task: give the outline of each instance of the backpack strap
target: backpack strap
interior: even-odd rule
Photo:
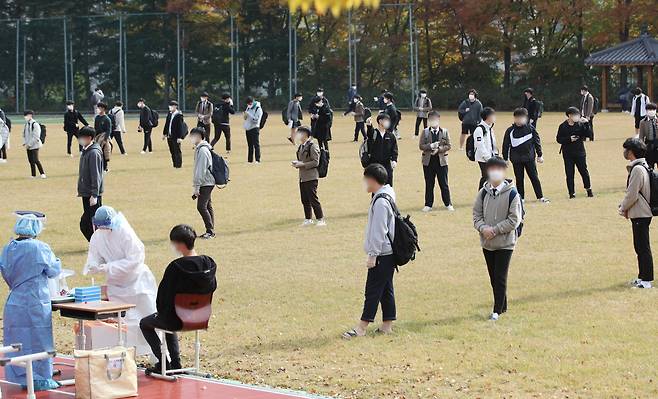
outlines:
[[[641,166],[646,170],[649,175],[649,179],[651,180],[651,173],[652,173],[651,169],[645,166],[644,164],[639,163],[634,165],[633,165],[630,171],[629,170],[629,175],[627,178],[627,182],[626,186],[628,187],[629,182],[632,171],[636,166]],[[641,189],[638,193],[647,203],[651,209],[651,205],[650,200],[646,198],[642,192],[642,190]]]

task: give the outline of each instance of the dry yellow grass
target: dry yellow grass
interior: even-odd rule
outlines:
[[[326,229],[300,229],[302,214],[295,171],[289,166],[295,149],[285,141],[286,130],[273,109],[270,122],[261,135],[264,162],[258,166],[246,165],[246,142],[239,118],[233,118],[232,182],[228,188],[214,194],[219,237],[199,244],[200,251],[213,256],[219,264],[219,285],[211,328],[204,336],[203,365],[219,377],[351,398],[401,398],[658,397],[656,379],[655,308],[658,290],[632,290],[626,285],[636,274],[629,223],[615,214],[625,184],[625,164],[620,151],[622,139],[634,133],[630,116],[604,113],[596,118],[597,142],[586,144],[596,199],[586,199],[578,177],[579,199],[568,201],[562,163],[554,137],[562,114],[548,114],[539,122],[547,161],[539,170],[546,195],[553,201],[547,206],[528,201],[526,229],[511,264],[508,313],[495,324],[485,321],[492,303],[489,283],[477,237],[471,225],[471,207],[478,179],[478,168],[456,149],[451,154],[450,178],[456,212],[421,213],[424,186],[417,142],[410,137],[414,117],[406,113],[401,125],[404,136],[394,183],[402,210],[411,213],[420,231],[422,251],[416,261],[395,276],[399,317],[395,335],[343,342],[339,335],[360,317],[365,273],[362,241],[369,195],[363,192],[356,144],[351,143],[352,121],[336,116],[330,176],[321,181],[319,192],[329,225]],[[124,212],[147,247],[147,263],[159,280],[171,257],[166,234],[175,223],[189,223],[201,230],[202,224],[191,198],[191,147],[185,143],[184,170],[172,170],[165,144],[156,138],[154,155],[140,156],[141,140],[134,119],[129,122],[128,157],[114,156],[103,202]],[[0,165],[0,240],[5,243],[11,235],[13,209],[26,208],[46,211],[49,223],[41,239],[51,244],[66,266],[81,271],[86,254],[86,243],[77,228],[82,205],[76,195],[77,160],[64,157],[65,135],[59,130],[61,120],[48,120],[49,136],[41,157],[49,179],[29,181],[26,155],[18,148],[20,125],[17,118],[9,164]],[[71,323],[54,316],[57,350],[70,353],[73,340]],[[454,112],[444,112],[443,124],[456,142],[459,124]],[[502,113],[497,126],[498,137],[511,121],[511,113]],[[190,337],[185,337],[184,352],[192,353]],[[71,285],[89,282],[80,276]]]

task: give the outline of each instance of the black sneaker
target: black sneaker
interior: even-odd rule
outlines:
[[[209,232],[207,232],[203,234],[198,238],[205,239],[203,240],[211,239],[215,237],[215,233]]]
[[[587,195],[587,197],[591,198],[595,196],[594,195],[592,191],[592,189],[586,189]]]
[[[569,194],[569,199],[575,199],[576,197],[576,195],[574,194]]]

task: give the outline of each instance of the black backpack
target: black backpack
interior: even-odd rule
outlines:
[[[648,168],[641,164],[637,164],[632,167],[641,166],[645,168],[649,174],[650,188],[650,195],[649,200],[644,196],[640,190],[640,194],[648,204],[651,209],[652,215],[658,216],[658,171],[651,168]],[[630,178],[630,172],[629,174],[629,180]],[[628,180],[627,183],[628,186]]]
[[[151,125],[151,127],[157,127],[159,123],[159,114],[157,110],[153,109],[151,109],[150,112],[150,116],[149,121]]]
[[[211,169],[211,173],[214,177],[215,183],[219,188],[223,188],[227,185],[230,180],[229,175],[229,167],[225,159],[213,151],[211,151],[212,162]]]
[[[323,148],[320,148],[319,162],[317,168],[319,173],[319,177],[321,178],[325,178],[327,176],[328,172],[329,163],[330,159],[330,155],[329,151]]]
[[[188,126],[185,121],[183,116],[181,114],[181,124],[180,129],[179,136],[181,139],[185,139],[187,136],[189,132],[189,130]]]
[[[473,134],[472,133],[468,135],[465,146],[465,151],[467,158],[471,161],[475,161],[475,147]]]
[[[261,118],[260,120],[259,129],[263,129],[265,127],[269,114],[264,110],[263,109]]]
[[[593,104],[593,113],[596,114],[600,112],[601,110],[601,105],[600,101],[598,97],[593,96],[594,103]]]
[[[517,238],[522,236],[526,211],[522,199],[520,203],[521,205],[521,221],[519,225],[516,229]],[[518,194],[517,188],[512,188],[509,195],[509,201],[508,208],[511,207],[512,203],[514,199]],[[484,189],[482,189],[481,199],[483,202],[487,193]]]
[[[394,261],[396,266],[402,266],[415,259],[417,251],[421,250],[418,244],[418,234],[415,226],[411,221],[409,215],[402,217],[392,197],[385,193],[377,195],[373,200],[373,204],[380,198],[386,199],[389,203],[393,211],[395,219],[395,233],[393,241],[388,234],[388,236],[393,252]]]
[[[370,108],[365,107],[364,110],[364,114],[363,118],[364,122],[369,118],[372,116],[372,112]]]
[[[116,128],[116,122],[115,113],[114,113],[110,111],[110,112],[107,113],[107,115],[110,120],[111,127],[111,131],[114,132]]]
[[[284,124],[284,125],[288,125],[289,122],[287,114],[287,107],[282,110],[282,120]]]
[[[362,165],[363,168],[365,168],[370,164],[371,156],[369,150],[368,143],[368,139],[367,137],[365,141],[360,145],[359,154],[360,161]]]
[[[544,102],[539,100],[536,100],[537,106],[537,119],[541,118],[543,116],[544,108]]]
[[[39,124],[40,128],[40,140],[42,144],[45,144],[47,135],[47,130],[45,125],[41,124]]]

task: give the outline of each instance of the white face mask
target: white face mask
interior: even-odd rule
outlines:
[[[383,99],[384,104],[389,104],[389,100],[385,98],[386,99]]]
[[[420,96],[422,98],[424,98],[428,95],[425,93],[421,93]]]
[[[647,110],[647,115],[652,118],[656,116],[657,112],[656,110]]]
[[[472,94],[471,93],[468,97],[471,102],[475,101],[475,96]]]
[[[323,92],[316,92],[316,94],[318,97],[322,97],[323,96]]]
[[[429,122],[430,127],[435,128],[437,128],[439,125],[439,120],[437,119],[430,119]]]
[[[87,141],[87,138],[79,138],[78,141],[79,145],[83,147],[83,148],[88,146],[89,145],[89,141]]]
[[[143,108],[144,104],[140,102],[140,103],[137,104],[138,108]]]
[[[168,108],[170,112],[174,112],[175,108],[174,106],[169,106]]]
[[[202,97],[200,100],[202,101],[200,102],[204,102],[207,101],[207,98]]]
[[[493,184],[493,185],[497,185],[501,183],[504,180],[505,176],[505,172],[501,169],[493,169],[488,171],[489,182]]]
[[[24,116],[24,119],[26,122],[30,120],[30,117],[28,116]]]
[[[359,101],[359,100],[355,98],[354,100],[353,98],[353,102],[356,103]]]
[[[391,124],[390,125],[390,121],[386,121],[382,122],[382,127],[385,129],[389,129]]]
[[[70,111],[73,111],[74,107],[73,105],[67,105],[67,109]]]

